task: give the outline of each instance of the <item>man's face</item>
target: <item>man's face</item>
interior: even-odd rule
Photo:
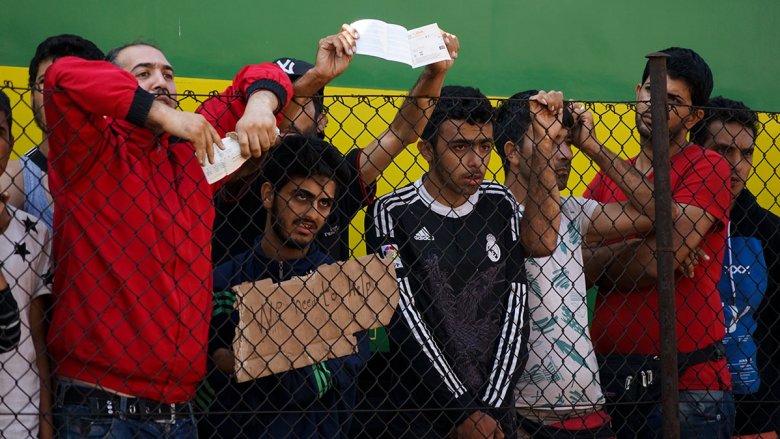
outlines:
[[[39,62],[37,74],[34,84],[32,84],[31,96],[31,104],[36,124],[43,132],[47,132],[45,121],[44,102],[44,97],[42,92],[44,85],[44,80],[47,69],[53,64],[53,58],[47,58]]]
[[[475,193],[483,181],[490,159],[491,152],[493,147],[493,128],[491,123],[474,125],[461,120],[445,120],[439,128],[437,135],[432,146],[432,160],[429,160],[430,170],[434,177],[437,184],[441,185],[440,189],[456,194],[469,196]]]
[[[723,122],[717,119],[707,126],[708,135],[704,147],[720,153],[729,163],[732,169],[730,182],[732,194],[736,197],[743,189],[752,169],[755,138],[751,129],[737,122]]]
[[[668,124],[670,140],[678,138],[684,130],[685,135],[698,120],[696,116],[697,112],[691,108],[692,102],[690,88],[684,80],[667,77]],[[650,99],[651,93],[649,77],[643,84],[636,86],[636,119],[637,129],[642,139],[647,140],[651,139],[652,125]]]
[[[7,121],[6,114],[4,111],[0,111],[0,173],[5,172],[13,145],[13,139],[10,126]]]
[[[271,230],[279,241],[288,248],[303,249],[310,245],[330,214],[335,203],[336,189],[336,184],[334,180],[321,177],[294,177],[275,194],[269,183],[264,184],[264,202],[270,214]]]
[[[176,87],[174,81],[174,70],[162,52],[154,47],[143,45],[137,45],[128,47],[120,51],[116,58],[117,65],[135,76],[141,88],[155,95],[156,99],[172,108],[176,108],[176,101],[171,95],[176,95]]]
[[[573,153],[570,143],[569,133],[569,129],[564,127],[560,131],[553,141],[555,146],[554,161],[555,171],[557,183],[559,190],[564,190],[567,186],[569,177],[571,170],[571,164]],[[520,154],[519,169],[521,178],[525,181],[529,183],[531,176],[532,156],[533,150],[536,146],[530,136],[531,130],[530,128],[524,137],[522,145],[519,149]]]

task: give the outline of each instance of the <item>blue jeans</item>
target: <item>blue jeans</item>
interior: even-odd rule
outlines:
[[[186,416],[177,415],[174,419],[156,419],[127,416],[126,398],[122,398],[119,406],[111,414],[105,413],[94,413],[88,405],[70,404],[64,404],[61,398],[58,398],[54,409],[54,420],[57,436],[62,439],[84,439],[88,438],[129,439],[144,438],[155,439],[159,438],[172,439],[198,439],[197,430],[193,414]],[[60,383],[61,387],[69,384]]]
[[[735,414],[735,406],[731,392],[711,390],[679,391],[680,439],[704,438],[709,439],[731,439],[734,430]],[[613,429],[617,430],[618,438],[662,439],[663,418],[660,403],[632,405],[615,405],[610,412],[613,416]]]

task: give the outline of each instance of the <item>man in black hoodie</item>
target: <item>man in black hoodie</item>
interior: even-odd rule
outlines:
[[[740,102],[720,97],[710,99],[703,120],[693,130],[694,142],[722,154],[730,164],[732,171],[730,183],[734,199],[730,212],[729,234],[723,264],[722,276],[718,286],[723,300],[727,331],[724,341],[726,348],[736,405],[735,437],[776,437],[780,423],[780,393],[779,348],[775,325],[780,309],[780,218],[758,204],[754,195],[744,187],[753,167],[753,156],[759,124],[756,113]]]

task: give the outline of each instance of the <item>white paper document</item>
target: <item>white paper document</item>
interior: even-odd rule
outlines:
[[[214,144],[214,164],[207,163],[202,167],[208,183],[211,184],[222,179],[236,171],[247,159],[241,156],[240,146],[237,140],[231,137],[227,137],[221,140],[225,149],[220,149]]]
[[[388,60],[404,63],[416,68],[437,62],[451,59],[438,26],[436,23],[410,30],[398,25],[390,24],[378,20],[367,19],[354,22],[350,25],[358,32],[359,37],[356,41],[357,54],[369,55]]]

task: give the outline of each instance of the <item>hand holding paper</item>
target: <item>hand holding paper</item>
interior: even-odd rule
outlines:
[[[357,53],[374,56],[393,61],[405,63],[415,68],[451,59],[450,55],[440,30],[436,23],[410,30],[398,25],[389,24],[378,20],[367,19],[354,22],[351,26],[359,33],[360,37],[356,42]]]
[[[223,149],[214,147],[214,159],[213,163],[207,163],[202,167],[208,183],[212,184],[233,173],[248,159],[242,157],[240,144],[235,137],[235,133],[228,133],[228,137],[222,139]]]

